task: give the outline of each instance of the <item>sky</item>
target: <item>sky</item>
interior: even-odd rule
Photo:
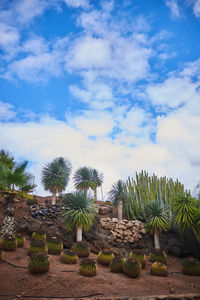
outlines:
[[[0,0],[0,148],[9,150],[18,162],[28,160],[28,169],[35,177],[37,195],[48,195],[41,185],[41,171],[45,164],[60,156],[70,159],[73,168],[71,178],[66,191],[74,191],[73,174],[79,167],[87,166],[95,168],[104,174],[103,193],[104,200],[113,183],[120,179],[125,181],[128,176],[135,178],[135,173],[145,169],[150,175],[154,173],[160,176],[165,176],[180,180],[187,189],[193,189],[200,179],[200,0],[30,0]]]

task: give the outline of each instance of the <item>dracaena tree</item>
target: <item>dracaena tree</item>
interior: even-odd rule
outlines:
[[[123,208],[123,203],[125,200],[126,194],[124,190],[124,184],[122,180],[118,180],[117,182],[112,185],[112,189],[108,192],[108,200],[112,202],[114,206],[117,206],[118,208],[118,219],[121,220],[122,220]]]
[[[78,190],[83,190],[87,196],[87,192],[89,188],[94,188],[94,182],[92,178],[92,169],[89,167],[83,166],[85,167],[81,167],[75,171],[73,178],[75,187]]]
[[[101,186],[103,182],[104,177],[103,173],[100,172],[95,169],[91,169],[91,175],[93,184],[93,188],[92,188],[94,192],[94,198],[97,202],[97,188]]]

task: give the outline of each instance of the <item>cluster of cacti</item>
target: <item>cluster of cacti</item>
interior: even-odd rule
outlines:
[[[110,268],[111,272],[118,273],[122,272],[123,266],[123,264],[124,258],[118,257],[114,257],[116,258],[113,258],[110,264]]]
[[[61,253],[63,249],[63,242],[59,239],[56,237],[49,237],[46,241],[46,242],[48,249],[48,253],[51,254],[61,254]]]
[[[94,260],[90,259],[83,259],[80,263],[80,268],[79,270],[81,275],[89,277],[96,276],[97,274],[97,266]]]
[[[45,241],[46,239],[46,234],[43,232],[37,231],[39,232],[33,232],[32,237],[32,239],[36,240]]]
[[[153,262],[160,262],[164,264],[166,264],[167,257],[165,252],[160,249],[155,249],[153,250],[152,250],[149,256],[150,261]]]
[[[5,251],[15,251],[17,247],[17,242],[15,237],[11,236],[4,236],[1,243],[1,248]]]
[[[200,275],[200,263],[197,259],[193,258],[189,258],[185,259],[182,263],[182,270],[183,274],[192,275],[196,275],[194,276]]]
[[[28,255],[31,255],[35,253],[47,253],[48,249],[45,241],[36,240],[32,239],[28,248]]]
[[[3,257],[3,250],[0,246],[0,262]]]
[[[30,272],[34,274],[40,274],[48,271],[49,269],[50,264],[48,256],[44,253],[39,253],[41,254],[34,254],[30,256],[29,261],[28,267]]]
[[[132,249],[132,251],[130,253],[130,258],[133,258],[138,259],[138,260],[141,264],[143,269],[146,265],[146,259],[145,250],[143,249]]]
[[[100,251],[97,258],[98,263],[100,263],[100,264],[105,266],[109,266],[111,262],[115,256],[114,255],[110,250],[106,249],[105,249],[101,251]]]
[[[90,253],[90,248],[88,243],[84,241],[77,241],[77,242],[73,244],[71,249],[80,257],[88,257]]]
[[[16,234],[15,238],[16,238],[17,243],[17,247],[23,247],[25,243],[25,237],[21,234]]]
[[[63,263],[70,264],[76,264],[78,260],[78,255],[73,251],[69,249],[64,249],[62,253],[61,254],[60,259]]]
[[[151,267],[150,272],[153,275],[160,276],[164,276],[163,277],[168,275],[168,273],[166,265],[160,262],[153,262]]]
[[[128,276],[133,278],[137,278],[140,274],[142,267],[140,263],[137,259],[133,258],[127,258],[129,259],[125,259],[123,263],[123,273]]]

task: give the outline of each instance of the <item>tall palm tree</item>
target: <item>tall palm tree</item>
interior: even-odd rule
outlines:
[[[160,247],[159,236],[162,231],[166,231],[170,229],[171,223],[169,216],[169,209],[167,205],[157,199],[153,200],[151,200],[147,205],[145,209],[146,220],[145,225],[146,230],[154,233],[154,241],[155,249],[160,249]]]
[[[97,187],[100,187],[102,185],[104,177],[103,173],[98,172],[96,169],[91,169],[91,173],[93,185],[94,197],[94,198],[97,202]]]
[[[84,191],[77,191],[71,194],[67,194],[63,199],[62,206],[63,204],[63,211],[62,216],[64,217],[65,223],[68,228],[72,230],[76,228],[77,232],[77,241],[81,241],[82,239],[82,229],[86,231],[90,229],[93,224],[95,217],[97,213],[97,208],[94,200],[90,198],[89,199]]]
[[[124,189],[124,184],[122,180],[118,180],[117,182],[112,185],[112,189],[108,192],[108,200],[112,202],[114,205],[118,207],[118,219],[121,220],[122,220],[123,207],[123,203],[125,200],[126,195]]]
[[[87,192],[89,188],[94,188],[94,183],[92,179],[92,173],[91,168],[87,167],[83,166],[85,167],[81,167],[75,171],[73,178],[75,186],[75,188],[79,190],[83,190],[87,196]]]
[[[69,177],[71,172],[71,168],[72,168],[70,160],[67,159],[62,157],[57,157],[59,158],[55,158],[52,162],[46,164],[43,169],[42,172],[42,183],[44,187],[45,190],[49,190],[52,194],[52,205],[56,205],[56,194],[61,192],[64,191],[69,181]]]

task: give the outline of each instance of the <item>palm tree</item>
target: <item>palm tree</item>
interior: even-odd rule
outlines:
[[[15,163],[14,158],[10,152],[6,150],[2,149],[0,151],[0,164],[4,164],[5,165],[10,169],[12,169],[14,167]]]
[[[102,185],[104,177],[103,173],[98,172],[96,169],[91,169],[91,173],[93,185],[94,197],[94,198],[97,202],[97,187],[100,187]]]
[[[66,159],[62,157],[57,157],[59,158],[55,158],[52,162],[46,164],[43,169],[42,172],[42,183],[44,187],[45,190],[49,190],[52,194],[52,205],[56,205],[56,194],[61,192],[64,191],[69,181],[69,177],[71,172],[71,168],[72,168],[70,160]]]
[[[75,188],[79,190],[83,190],[87,196],[87,192],[89,188],[94,188],[94,183],[92,179],[92,173],[91,168],[87,167],[79,167],[81,168],[77,169],[73,177],[75,186]]]
[[[76,192],[69,194],[66,195],[63,199],[62,206],[63,204],[63,211],[62,215],[64,218],[67,227],[72,230],[76,228],[77,232],[77,241],[81,241],[82,239],[82,229],[86,231],[90,229],[93,224],[95,217],[97,213],[97,208],[94,200],[90,198],[89,199],[84,191],[76,191]]]
[[[146,220],[145,225],[146,230],[154,233],[154,241],[155,249],[160,249],[159,236],[162,231],[166,231],[170,229],[171,223],[169,216],[169,209],[167,205],[157,199],[153,200],[151,200],[147,205],[145,209]]]
[[[126,195],[124,189],[124,184],[122,180],[118,180],[115,184],[112,185],[112,189],[109,191],[108,196],[108,200],[112,202],[114,205],[118,207],[118,219],[121,220],[122,220],[123,204],[123,203],[125,200]]]

